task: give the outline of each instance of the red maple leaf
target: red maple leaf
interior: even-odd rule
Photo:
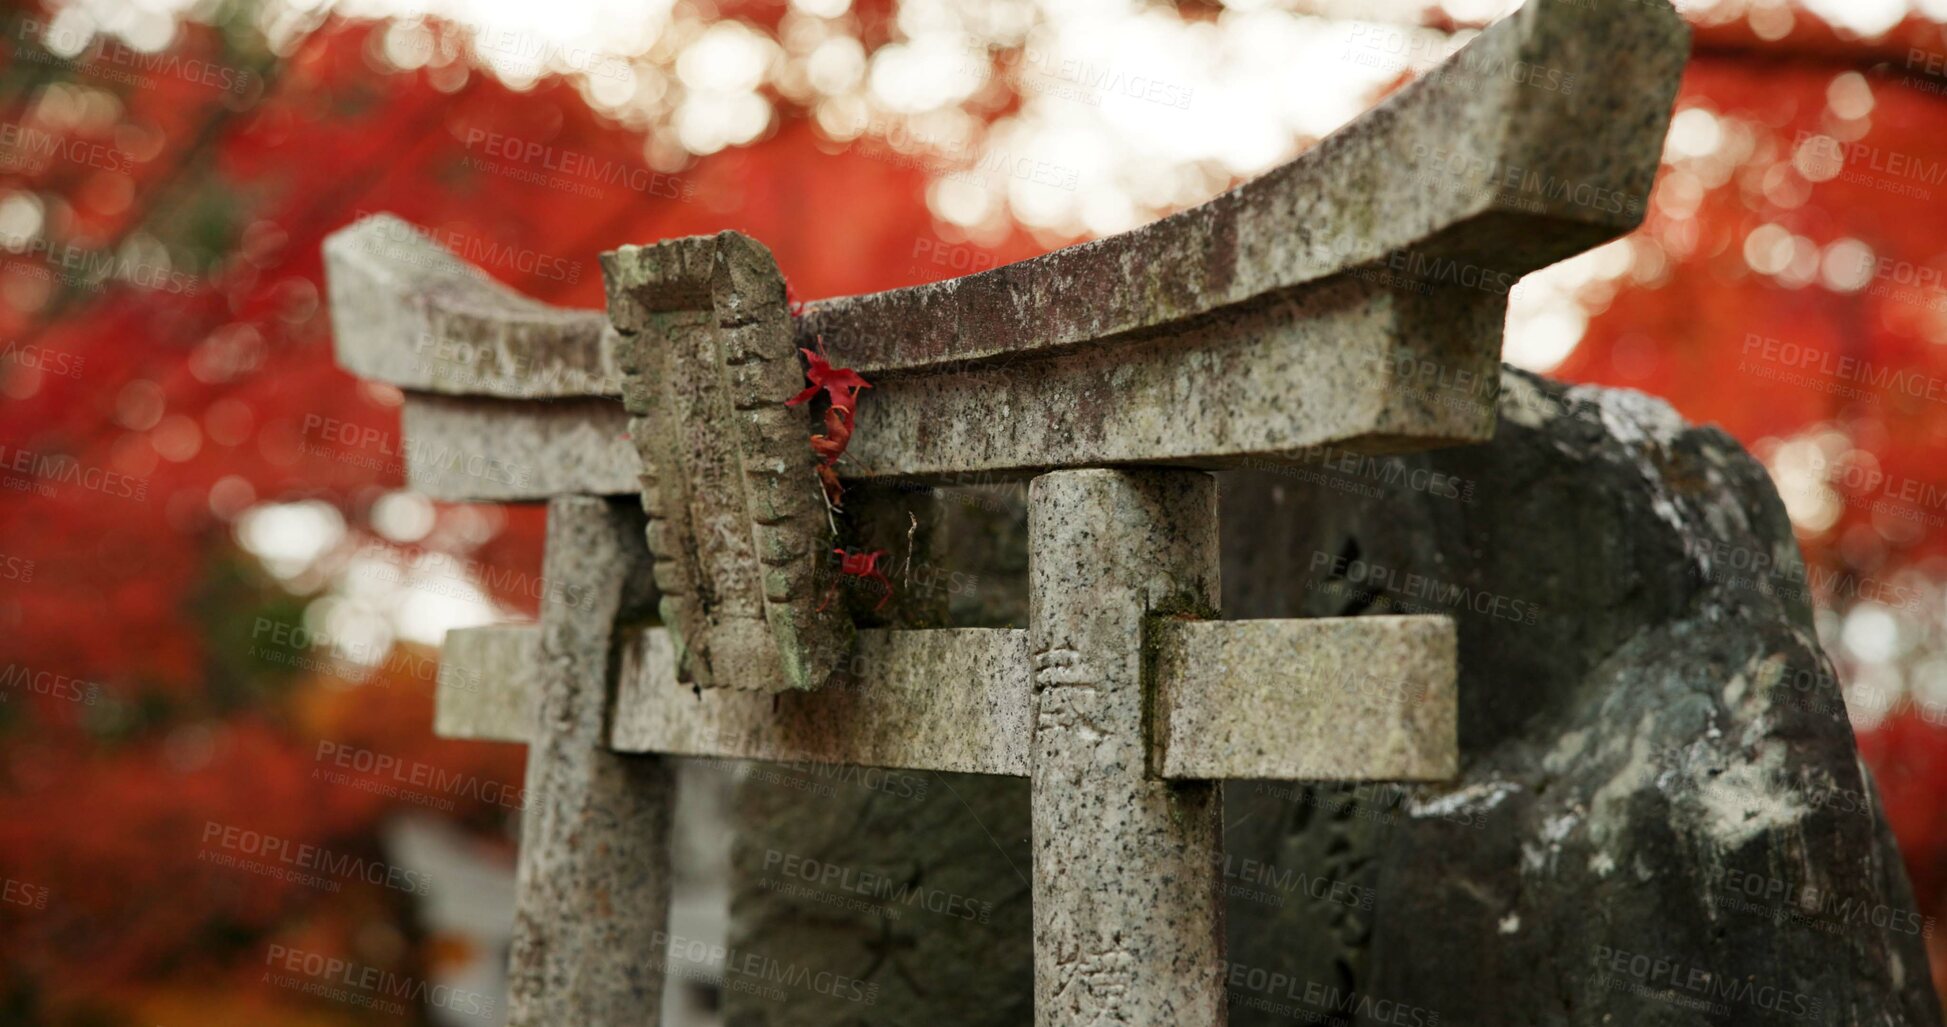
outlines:
[[[824,416],[826,433],[811,435],[811,445],[814,452],[826,466],[835,465],[846,449],[853,432],[854,415],[850,409],[833,405],[827,409]]]
[[[850,576],[876,582],[883,587],[884,593],[878,604],[874,608],[875,612],[883,607],[893,594],[893,587],[884,573],[877,568],[877,561],[886,554],[886,550],[878,550],[854,552],[843,549],[834,549],[833,553],[841,557],[839,572],[841,576]],[[817,609],[821,612],[836,593],[839,583],[835,582]]]
[[[827,393],[833,407],[850,412],[856,408],[858,391],[872,386],[851,368],[833,368],[826,354],[823,339],[819,336],[817,351],[800,348],[809,365],[806,371],[810,386],[786,402],[787,407],[801,405],[822,391]]]

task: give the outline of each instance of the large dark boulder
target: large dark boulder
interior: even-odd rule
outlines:
[[[1294,473],[1255,473],[1226,480],[1225,614],[1237,617],[1446,612],[1459,620],[1461,776],[1449,786],[1328,788],[1236,783],[1227,788],[1231,872],[1241,896],[1231,921],[1233,1024],[1289,1023],[1293,1012],[1343,1013],[1345,1023],[1540,1024],[1939,1024],[1920,920],[1856,747],[1830,663],[1819,649],[1793,531],[1764,469],[1719,429],[1688,426],[1663,402],[1632,392],[1555,384],[1510,369],[1503,375],[1500,426],[1492,443],[1384,461],[1330,460]],[[1264,881],[1298,881],[1282,905],[1266,900]]]

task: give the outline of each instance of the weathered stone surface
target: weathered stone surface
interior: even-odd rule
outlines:
[[[662,600],[661,615],[674,643],[679,681],[766,692],[819,689],[850,649],[854,629],[842,606],[822,607],[816,583],[830,546],[831,520],[814,467],[809,409],[785,406],[804,386],[803,367],[792,344],[784,282],[767,248],[739,233],[727,232],[605,252],[603,264],[611,317],[621,337],[620,357],[628,375],[623,396],[642,463],[641,492]]]
[[[1521,275],[1625,232],[1642,219],[1686,46],[1686,29],[1664,0],[1613,4],[1535,3],[1488,29],[1452,59],[1295,160],[1202,206],[1124,234],[953,281],[815,303],[786,330],[807,348],[821,335],[838,361],[874,379],[843,474],[946,482],[970,472],[1025,476],[1048,469],[1164,462],[1208,468],[1295,457],[1328,446],[1383,452],[1483,439],[1492,423],[1490,391],[1458,390],[1429,405],[1417,383],[1426,376],[1494,379],[1507,291]],[[796,366],[754,343],[779,331],[782,283],[746,274],[749,296],[713,294],[715,241],[677,240],[665,261],[650,247],[626,247],[606,258],[616,325],[741,339],[722,358],[741,369],[731,382],[757,391],[737,404],[747,447],[787,437],[758,423],[784,416],[756,403]],[[535,335],[536,313],[515,309],[500,326],[493,303],[468,297],[469,313],[449,333],[491,340],[469,351],[464,390],[394,362],[409,329],[370,330],[349,343],[348,366],[407,387],[517,396],[537,394],[492,370],[513,363],[499,339]],[[421,314],[366,310],[379,295],[419,284],[413,268],[438,260],[394,240],[402,223],[371,220],[342,234],[332,290],[340,321],[385,325]],[[610,367],[632,344],[581,328],[554,334],[547,366]],[[794,453],[766,453],[758,483],[793,504],[803,489]],[[612,463],[592,461],[563,470],[578,491],[613,495]],[[625,398],[640,410],[667,382],[642,364],[645,384]],[[821,625],[785,602],[778,635]],[[694,315],[720,307],[714,330]]]
[[[1446,617],[1233,621],[1150,623],[1154,659],[1146,669],[1156,699],[1148,760],[1152,775],[1184,780],[1427,780],[1451,777],[1455,762],[1453,629]],[[1027,632],[1019,629],[868,630],[860,632],[857,649],[825,690],[776,696],[731,690],[687,690],[675,683],[673,650],[664,628],[640,628],[619,633],[619,682],[608,745],[618,752],[1028,776],[1032,697]],[[532,735],[531,712],[540,684],[533,660],[541,630],[533,626],[497,626],[450,632],[443,650],[437,727],[447,737],[526,742]]]
[[[1232,967],[1283,974],[1293,985],[1273,991],[1233,972],[1232,1023],[1267,1025],[1319,1013],[1326,994],[1395,1003],[1402,1014],[1447,1024],[1939,1024],[1919,921],[1853,741],[1833,675],[1817,644],[1791,527],[1762,468],[1717,429],[1687,427],[1663,403],[1634,393],[1560,385],[1507,371],[1495,442],[1379,462],[1340,461],[1306,470],[1225,479],[1225,607],[1232,615],[1293,617],[1435,611],[1459,620],[1461,777],[1450,786],[1228,786],[1230,865],[1342,884],[1336,900],[1293,889],[1281,904],[1232,900]],[[1776,570],[1749,581],[1756,561]]]
[[[1030,484],[1030,632],[1035,666],[1031,793],[1034,852],[1035,1023],[1040,1027],[1081,1027],[1094,1024],[1223,1024],[1223,899],[1214,868],[1222,856],[1221,790],[1211,783],[1168,783],[1149,774],[1145,722],[1148,712],[1142,640],[1146,621],[1163,615],[1213,617],[1219,588],[1215,480],[1201,471],[1056,471]]]
[[[849,366],[888,378],[921,370],[1148,337],[1224,309],[1363,267],[1411,283],[1485,277],[1503,293],[1519,277],[1633,228],[1642,218],[1687,46],[1687,29],[1665,0],[1624,3],[1535,2],[1484,31],[1465,50],[1298,158],[1208,203],[1127,233],[948,282],[811,304],[797,329],[804,344],[821,333]],[[1571,75],[1572,88],[1548,88],[1535,68]],[[1391,254],[1412,254],[1397,267],[1383,263]]]
[[[1237,621],[1161,621],[1150,625],[1155,696],[1153,753],[1162,757],[1156,772],[1175,779],[1444,780],[1457,768],[1454,624],[1446,617],[1368,617]]]
[[[857,432],[840,468],[847,480],[897,479],[941,484],[1019,478],[1050,468],[1142,464],[1218,467],[1294,459],[1324,447],[1380,452],[1483,439],[1491,424],[1491,391],[1439,396],[1413,385],[1421,377],[1494,381],[1506,304],[1504,294],[1451,290],[1430,295],[1348,278],[1295,297],[1281,297],[1157,339],[1018,364],[877,380],[859,407]],[[622,495],[639,487],[620,413],[600,405],[445,399],[435,402],[409,395],[408,414],[421,454],[408,453],[412,485],[451,499],[518,499],[570,492]],[[690,427],[671,436],[637,418],[646,460],[686,439],[664,462],[679,467],[703,440],[722,442],[724,431],[711,432],[698,367],[681,371],[690,399],[666,397],[663,407]],[[842,361],[843,342],[831,342],[834,358]],[[495,434],[480,431],[491,418]]]
[[[534,731],[541,688],[540,633],[538,625],[499,625],[448,631],[441,646],[436,699],[435,732],[442,737],[527,743]]]
[[[657,957],[668,916],[671,777],[660,757],[616,754],[605,747],[613,694],[614,643],[618,621],[640,618],[655,606],[639,515],[628,505],[585,496],[556,499],[550,504],[543,578],[551,585],[543,599],[538,671],[541,692],[527,769],[513,942],[509,960],[509,1023],[515,1027],[555,1027],[560,1024],[615,1025],[656,1022],[664,978]]]
[[[1329,445],[1388,450],[1482,439],[1491,427],[1491,396],[1435,405],[1400,383],[1422,369],[1439,368],[1446,375],[1490,377],[1497,362],[1506,296],[1494,292],[1447,290],[1431,295],[1346,277],[1321,287],[1267,297],[1163,334],[995,368],[881,378],[860,407],[858,430],[843,470],[849,477],[949,481],[965,473],[1020,477],[1051,468],[1149,464],[1219,467],[1247,460],[1274,459]],[[846,335],[826,335],[835,360],[850,361]],[[1041,323],[1025,316],[1016,333],[1036,332]],[[882,337],[904,337],[888,325]]]
[[[614,359],[614,335],[599,312],[559,308],[528,299],[457,257],[420,229],[390,214],[372,215],[327,237],[323,246],[338,363],[350,372],[406,389],[437,393],[523,398],[610,396],[619,392],[620,375]]]
[[[1027,780],[1014,778],[752,764],[743,769],[736,795],[731,948],[805,973],[814,986],[750,987],[754,981],[726,974],[723,1010],[725,1027],[1020,1027],[1033,1021],[1032,932]]]
[[[620,406],[607,399],[566,399],[531,402],[407,393],[401,416],[407,486],[437,499],[459,502],[541,501],[559,495],[629,495],[639,487],[640,462],[629,439],[627,417]]]
[[[668,632],[653,628],[634,635],[623,656],[621,693],[611,743],[620,751],[856,765],[1025,776],[1027,772],[1029,665],[1025,631],[988,629],[861,631],[858,647],[830,684],[815,692],[772,695],[723,689],[695,690],[677,685]]]

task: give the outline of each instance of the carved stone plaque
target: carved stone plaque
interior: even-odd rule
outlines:
[[[679,679],[696,685],[770,691],[819,688],[851,647],[854,628],[841,603],[819,611],[818,570],[832,548],[810,437],[809,409],[784,406],[804,385],[782,278],[768,249],[742,234],[728,232],[624,248],[603,255],[610,318],[619,334],[624,400],[643,470],[642,493],[662,617],[675,644]]]

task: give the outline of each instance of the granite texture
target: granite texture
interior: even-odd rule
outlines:
[[[669,765],[659,757],[616,754],[605,747],[614,690],[615,634],[618,623],[640,618],[655,605],[639,515],[628,504],[587,497],[567,497],[550,502],[543,574],[550,587],[543,600],[537,676],[541,690],[526,775],[513,940],[509,961],[508,1023],[514,1027],[613,1027],[657,1021],[664,980],[659,943],[665,935],[669,903],[669,827],[673,799]]]
[[[1144,671],[1155,699],[1148,738],[1150,773],[1173,779],[1355,780],[1434,780],[1451,776],[1455,763],[1453,629],[1447,617],[1403,617],[1231,622],[1154,621],[1148,627],[1153,658]],[[1017,629],[867,630],[832,684],[816,693],[765,694],[681,688],[674,680],[674,659],[666,630],[652,626],[619,633],[619,683],[608,744],[619,752],[1028,776],[1031,694],[1028,632]],[[524,742],[529,738],[537,681],[538,627],[498,626],[449,632],[443,651],[437,731],[447,737]]]
[[[614,336],[600,312],[558,308],[524,297],[453,254],[426,232],[390,214],[371,215],[327,237],[323,247],[338,364],[354,374],[414,391],[524,399],[618,395],[621,376],[614,357]]]
[[[1300,461],[1323,448],[1384,452],[1484,439],[1491,428],[1492,391],[1506,296],[1452,289],[1431,293],[1393,289],[1369,280],[1346,279],[1253,306],[1153,340],[1020,363],[878,380],[859,405],[857,432],[839,469],[847,481],[885,480],[950,485],[972,478],[998,482],[1063,467],[1172,464],[1206,468]],[[599,401],[542,403],[470,398],[430,401],[411,394],[409,469],[413,486],[449,499],[524,499],[564,493],[623,494],[640,487],[622,414]],[[662,407],[675,426],[651,428],[643,416],[633,421],[647,466],[670,466],[698,476],[700,494],[733,496],[737,470],[721,450],[733,434],[718,421],[742,418],[710,400],[704,365],[686,365],[673,375],[648,374],[644,381],[684,381],[683,390],[666,385]],[[656,315],[665,333],[709,334],[702,322],[680,312]],[[1486,382],[1487,389],[1444,394],[1416,386],[1426,378]],[[682,538],[686,512],[679,504],[658,504],[656,519]],[[779,415],[791,419],[793,447],[812,431],[795,410]],[[666,572],[665,592],[674,597],[681,581],[674,566]],[[824,509],[813,491],[813,524],[826,528]],[[660,473],[653,488],[685,494]],[[808,447],[784,462],[809,464]]]
[[[860,406],[857,433],[843,469],[847,477],[949,482],[969,473],[1018,478],[1057,468],[1168,464],[1209,468],[1251,461],[1285,459],[1328,445],[1382,451],[1483,439],[1491,428],[1491,394],[1431,404],[1420,390],[1400,387],[1401,379],[1425,370],[1492,381],[1505,313],[1506,295],[1455,289],[1424,293],[1393,288],[1374,280],[1349,277],[1292,293],[1275,294],[1154,336],[997,366],[878,379]],[[834,360],[851,360],[847,335],[827,335]],[[1011,332],[1038,332],[1041,323],[1025,317]],[[904,337],[911,333],[885,325],[881,334]]]
[[[497,625],[448,631],[441,645],[434,732],[447,738],[528,743],[534,731],[543,670],[540,655],[541,630],[538,625]]]
[[[406,485],[432,498],[452,502],[540,502],[559,495],[630,495],[639,487],[640,463],[629,437],[626,413],[610,399],[588,398],[522,401],[407,392],[401,416]]]
[[[727,232],[605,252],[602,259],[612,321],[620,334],[631,434],[641,455],[641,492],[662,600],[661,618],[671,632],[679,680],[699,685],[769,692],[819,689],[849,652],[854,628],[843,607],[825,605],[818,584],[832,547],[832,521],[815,471],[810,408],[785,406],[805,385],[803,367],[792,343],[784,280],[767,248],[739,233]]]
[[[1151,625],[1155,705],[1152,716],[1154,770],[1168,778],[1299,780],[1445,780],[1457,767],[1455,635],[1451,618],[1426,616],[1196,622],[1164,621]]]
[[[620,751],[1026,776],[1027,769],[1029,670],[1026,632],[992,629],[861,631],[857,650],[823,690],[772,695],[724,689],[692,689],[677,685],[668,633],[657,627],[633,635],[625,650],[611,744]]]
[[[1158,616],[1214,617],[1219,584],[1215,480],[1202,471],[1087,471],[1051,472],[1030,484],[1029,630],[1035,669],[1031,788],[1034,852],[1035,1023],[1043,1027],[1096,1024],[1222,1024],[1226,1015],[1222,982],[1223,902],[1215,867],[1222,850],[1222,792],[1209,782],[1165,783],[1147,771],[1144,623]]]

